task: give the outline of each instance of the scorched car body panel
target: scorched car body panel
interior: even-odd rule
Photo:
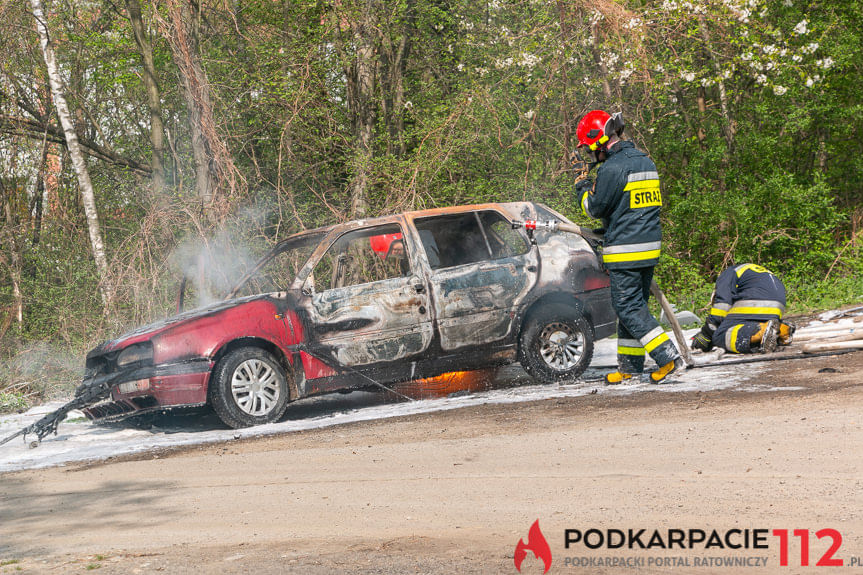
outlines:
[[[346,223],[292,236],[276,245],[232,291],[229,300],[136,329],[93,350],[87,355],[87,378],[122,371],[109,402],[85,410],[92,419],[114,418],[149,410],[212,403],[223,420],[234,426],[258,423],[280,416],[287,402],[314,394],[439,375],[449,371],[484,367],[519,361],[534,375],[547,381],[581,373],[592,355],[592,341],[615,332],[615,317],[610,304],[608,277],[591,245],[578,235],[537,231],[535,238],[512,226],[513,220],[566,218],[544,206],[527,201],[434,209]],[[557,313],[559,320],[543,319]]]

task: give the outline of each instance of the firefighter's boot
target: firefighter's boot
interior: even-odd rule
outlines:
[[[766,322],[755,337],[761,334],[760,343],[762,353],[771,353],[776,350],[780,328],[780,324],[779,320],[773,319]]]
[[[768,321],[764,321],[759,324],[759,330],[755,334],[750,337],[750,348],[754,348],[760,346],[767,328],[770,322]]]
[[[650,373],[650,382],[655,384],[666,383],[670,383],[670,376],[674,373],[679,371],[684,364],[682,358],[678,357],[676,359],[661,367],[657,370]]]
[[[622,383],[627,380],[637,378],[637,375],[626,373],[620,371],[616,371],[605,375],[605,383],[608,385],[617,385]]]
[[[780,323],[777,339],[777,343],[782,346],[786,346],[791,344],[793,339],[793,335],[796,330],[796,326],[793,324]]]

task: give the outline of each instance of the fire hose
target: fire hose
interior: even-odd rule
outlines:
[[[77,388],[74,398],[56,410],[49,413],[36,422],[1,440],[0,446],[20,436],[26,441],[27,435],[33,434],[37,435],[37,440],[30,443],[31,448],[37,447],[44,437],[52,433],[57,434],[57,428],[70,411],[90,406],[110,396],[110,389],[120,373],[99,376],[83,383]]]
[[[542,221],[532,220],[512,221],[512,228],[524,228],[531,237],[536,230],[546,230],[552,232],[572,233],[580,236],[593,243],[601,245],[603,236],[587,228],[574,224],[552,220]],[[691,367],[695,365],[681,327],[669,302],[655,280],[652,280],[650,290],[659,303],[669,321],[683,359],[687,367]]]

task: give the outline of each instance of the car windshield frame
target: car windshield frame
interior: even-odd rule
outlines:
[[[226,299],[236,298],[238,293],[270,262],[277,257],[289,251],[296,250],[306,250],[305,258],[302,264],[297,266],[296,271],[290,283],[295,282],[301,271],[306,266],[318,247],[328,235],[329,230],[323,229],[304,232],[281,241],[254,265],[251,270],[242,277],[227,295]],[[285,285],[286,289],[290,287]]]

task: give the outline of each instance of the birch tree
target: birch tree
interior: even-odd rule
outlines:
[[[63,83],[47,26],[41,0],[31,0],[32,11],[40,39],[40,44],[45,62],[55,108],[63,129],[67,147],[77,178],[87,221],[92,250],[100,282],[99,285],[101,297],[106,310],[111,301],[112,291],[108,283],[107,262],[93,187],[84,157],[79,145],[76,130],[64,94]]]

